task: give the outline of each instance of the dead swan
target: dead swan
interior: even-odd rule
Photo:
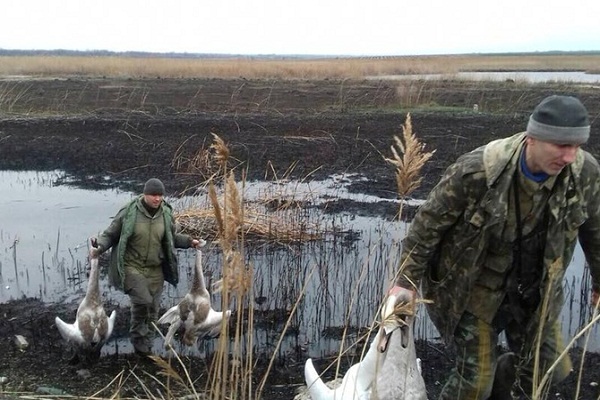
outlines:
[[[165,348],[169,347],[175,334],[182,324],[185,330],[182,340],[185,345],[190,346],[194,345],[198,338],[208,336],[213,337],[218,335],[223,317],[228,318],[232,312],[228,309],[225,313],[216,311],[212,308],[211,303],[210,295],[206,287],[202,266],[202,252],[199,247],[196,251],[195,271],[191,289],[180,302],[166,311],[158,320],[158,324],[170,324],[165,340]],[[206,241],[202,241],[200,247],[204,245]]]
[[[109,318],[107,316],[100,298],[98,257],[90,259],[90,274],[86,294],[79,306],[77,312],[75,322],[71,324],[66,323],[57,316],[55,319],[55,323],[63,339],[72,346],[75,352],[72,362],[85,361],[97,361],[100,355],[101,348],[107,341],[111,335],[114,327],[117,312],[113,310]]]
[[[409,325],[398,329],[404,323],[394,316],[395,296],[389,296],[382,310],[383,323],[377,334],[371,343],[362,361],[354,365],[348,370],[343,378],[341,385],[334,389],[329,388],[321,379],[314,367],[311,358],[305,363],[305,378],[311,400],[405,399],[412,400],[427,400],[425,384],[420,372],[420,367],[417,359],[412,332],[412,318],[408,319]]]

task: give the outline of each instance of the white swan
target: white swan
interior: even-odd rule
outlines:
[[[90,259],[90,274],[86,294],[79,306],[77,312],[75,322],[71,324],[66,323],[57,316],[55,319],[56,326],[64,340],[73,347],[75,353],[71,362],[85,361],[92,362],[97,361],[100,355],[101,348],[107,341],[111,335],[114,327],[117,312],[113,310],[109,318],[105,311],[100,298],[98,257]]]
[[[421,375],[419,361],[416,356],[412,327],[412,317],[408,317],[408,325],[394,316],[395,296],[389,296],[382,310],[383,321],[382,325],[361,362],[354,365],[346,372],[340,385],[334,389],[330,388],[323,382],[315,369],[311,359],[308,359],[305,365],[305,379],[311,400],[349,400],[378,399],[394,399],[427,400],[425,384]]]
[[[175,334],[183,323],[184,329],[184,333],[182,339],[183,343],[188,346],[194,345],[198,338],[207,336],[214,337],[218,335],[223,318],[229,318],[231,314],[230,309],[225,312],[217,312],[212,308],[210,295],[206,287],[202,266],[202,252],[199,247],[196,251],[195,271],[192,286],[189,291],[179,303],[166,311],[158,320],[158,324],[171,324],[165,337],[165,347],[168,349]],[[200,247],[204,245],[206,241],[202,241]]]

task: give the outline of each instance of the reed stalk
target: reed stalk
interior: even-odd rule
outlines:
[[[229,327],[226,320],[222,322],[218,347],[210,374],[210,396],[214,399],[230,398],[237,399],[251,398],[252,388],[251,384],[253,360],[253,309],[252,305],[253,293],[253,267],[244,263],[244,202],[236,183],[233,170],[228,172],[227,165],[230,153],[226,145],[217,135],[213,135],[214,139],[211,149],[216,153],[215,159],[219,165],[224,182],[222,200],[218,197],[215,185],[209,182],[209,196],[217,229],[216,239],[223,253],[223,276],[214,286],[215,290],[220,291],[223,309],[228,308],[230,300],[234,299],[237,307],[236,320],[231,347]],[[244,329],[246,303],[249,307],[248,324]],[[249,349],[244,355],[244,348]]]

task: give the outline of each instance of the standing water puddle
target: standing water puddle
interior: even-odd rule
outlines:
[[[310,209],[311,219],[316,218],[326,231],[344,232],[319,241],[300,244],[248,246],[245,250],[246,261],[254,267],[255,320],[254,341],[258,353],[271,354],[286,323],[288,314],[305,288],[305,293],[291,322],[291,327],[279,350],[281,355],[305,351],[307,357],[318,357],[338,352],[340,344],[340,333],[329,335],[324,332],[341,332],[343,326],[365,327],[370,325],[390,279],[398,264],[400,241],[408,228],[405,223],[374,217],[363,217],[348,213],[324,214],[316,209]],[[0,188],[3,194],[0,204],[0,303],[27,297],[36,297],[47,303],[66,302],[78,303],[84,295],[87,284],[87,238],[96,235],[107,226],[120,207],[137,194],[112,189],[93,191],[55,183],[66,178],[63,172],[0,171]],[[306,183],[297,182],[275,183],[264,182],[246,183],[244,198],[251,203],[277,193],[278,199],[288,195],[317,205],[332,197],[367,202],[383,200],[373,196],[349,194],[345,187],[347,180],[336,177],[326,181]],[[581,293],[589,293],[589,279],[582,252],[578,246],[565,282],[567,301],[561,317],[565,336],[572,337],[590,319],[590,306],[581,302]],[[176,289],[166,284],[161,306],[166,307],[176,304],[187,291],[191,281],[195,255],[193,250],[180,250],[180,282]],[[215,245],[209,244],[205,251],[204,266],[209,282],[221,278],[221,256]],[[128,308],[128,297],[108,286],[106,276],[102,272],[101,289],[109,311],[116,304]],[[422,309],[416,327],[416,338],[437,339],[437,333]],[[114,338],[105,347],[104,352],[131,351],[127,338]],[[168,199],[178,211],[207,200],[202,198]],[[180,351],[193,353],[213,350],[214,341],[201,341],[198,349]],[[600,351],[600,340],[595,327],[588,348]],[[163,341],[157,340],[154,351],[161,351]],[[216,295],[213,300],[218,309],[221,299]]]

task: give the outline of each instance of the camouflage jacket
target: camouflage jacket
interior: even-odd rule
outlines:
[[[511,137],[494,141],[460,157],[445,173],[418,211],[403,242],[399,271],[396,283],[404,287],[422,284],[422,297],[434,302],[428,306],[428,313],[445,340],[451,340],[456,326],[469,302],[474,284],[482,270],[492,237],[499,237],[508,216],[508,196],[519,158],[514,156],[523,146],[525,132]],[[590,267],[594,289],[600,287],[600,165],[590,154],[580,149],[574,162],[559,173],[548,201],[548,227],[544,253],[541,292],[549,293],[545,317],[555,319],[560,312],[563,301],[562,283],[565,271],[571,260],[578,236]],[[540,307],[530,322],[528,331],[535,328],[540,318]],[[509,254],[506,269],[510,267]]]
[[[138,215],[146,212],[142,203],[143,196],[142,194],[119,210],[109,227],[98,236],[98,246],[101,253],[111,248],[111,254],[108,272],[110,284],[123,291],[125,275],[125,257]],[[192,246],[192,238],[187,235],[178,233],[172,212],[172,208],[167,202],[163,200],[160,212],[164,219],[165,232],[161,249],[156,249],[159,253],[159,257],[162,261],[162,268],[165,280],[175,286],[179,280],[177,261],[176,248],[188,248]]]

